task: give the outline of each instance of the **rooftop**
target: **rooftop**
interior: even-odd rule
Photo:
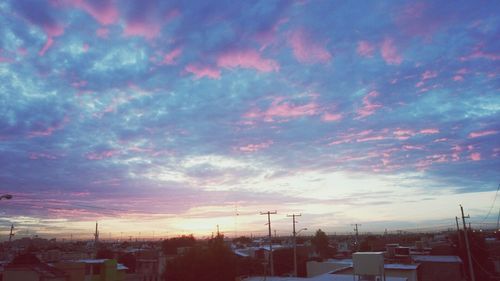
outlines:
[[[411,257],[413,258],[412,259],[417,262],[433,262],[452,263],[462,263],[462,260],[457,256],[442,256],[422,255],[415,255]]]
[[[242,281],[262,281],[264,280],[269,281],[353,281],[353,275],[347,274],[349,275],[339,274],[332,274],[329,273],[309,278],[291,277],[265,277],[261,276],[255,277],[248,277]],[[386,277],[386,281],[407,281],[407,278],[397,277]]]

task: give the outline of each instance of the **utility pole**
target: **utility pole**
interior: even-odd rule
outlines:
[[[297,277],[297,252],[296,233],[296,229],[295,225],[297,222],[295,219],[295,217],[301,216],[301,214],[294,214],[290,215],[287,215],[287,217],[292,217],[293,229],[293,243],[294,267],[294,277]]]
[[[359,242],[358,238],[359,238],[358,226],[361,226],[361,224],[351,224],[351,225],[356,227],[354,228],[355,234],[355,241],[356,247],[357,249],[359,244],[357,243]]]
[[[459,226],[458,217],[454,217],[456,218],[457,234],[457,239],[458,247],[460,250],[461,246],[461,238]]]
[[[217,239],[220,235],[219,226],[217,223]]]
[[[95,256],[97,256],[98,246],[99,239],[98,222],[96,221],[95,231],[94,236],[94,244]]]
[[[497,221],[496,230],[498,231],[500,228],[500,209],[499,207],[499,212],[497,217]]]
[[[14,231],[14,226],[12,223],[11,225],[9,237],[9,243],[11,242],[13,235],[14,237],[13,229]]]
[[[272,241],[271,226],[270,215],[273,214],[277,214],[277,212],[276,210],[271,212],[272,211],[262,212],[259,214],[263,215],[267,215],[268,219],[268,227],[269,245],[269,252],[270,250],[269,257],[269,261],[268,263],[270,267],[270,275],[273,276],[274,276],[274,269],[273,258]]]
[[[469,245],[467,229],[465,221],[465,218],[469,218],[471,217],[468,215],[465,217],[464,214],[462,205],[460,205],[461,213],[462,217],[465,240],[465,243],[468,257],[470,276],[472,281],[475,281],[475,277],[473,269],[472,259]]]

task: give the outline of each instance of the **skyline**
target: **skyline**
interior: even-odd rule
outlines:
[[[10,193],[14,198],[0,201],[0,232],[3,240],[11,223],[36,234],[92,232],[92,225],[99,220],[104,233],[138,232],[207,235],[219,224],[224,232],[267,232],[260,211],[277,210],[272,223],[282,234],[292,226],[286,214],[303,213],[298,226],[333,232],[351,228],[350,223],[363,223],[362,231],[380,231],[454,224],[461,203],[474,222],[496,223],[499,204],[496,200],[500,162],[500,78],[500,19],[498,2],[386,1],[366,2],[312,1],[204,2],[196,1],[113,1],[66,0],[24,1],[0,2],[0,194]]]

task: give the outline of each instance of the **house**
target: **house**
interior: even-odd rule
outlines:
[[[465,279],[462,260],[457,256],[443,256],[421,255],[412,255],[412,261],[420,263],[419,274],[418,281],[430,281],[453,280],[461,280]]]
[[[53,267],[41,262],[37,257],[31,254],[25,254],[16,257],[12,262],[5,266],[3,274],[3,281],[41,281],[39,280],[48,281],[71,281],[69,275],[65,272],[59,269]]]
[[[328,272],[334,275],[349,275],[352,277],[355,273],[357,264],[359,268],[368,268],[372,267],[376,268],[380,267],[378,274],[388,277],[397,277],[404,278],[409,281],[417,281],[418,273],[419,264],[384,263],[384,252],[359,252],[353,254],[354,260],[350,259],[330,259],[322,262],[312,261],[307,262],[307,277],[314,277]],[[364,256],[368,257],[369,259],[373,256],[378,258],[376,260],[364,262]],[[360,261],[355,259],[359,256],[363,257]],[[378,265],[373,263],[380,263]]]
[[[54,264],[54,267],[61,270],[69,275],[70,277],[69,281],[121,281],[125,280],[127,268],[122,265],[117,263],[115,259],[81,259],[83,260],[69,261],[65,261]]]

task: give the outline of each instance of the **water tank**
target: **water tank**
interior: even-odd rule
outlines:
[[[384,252],[357,252],[353,254],[353,268],[354,274],[360,276],[360,275],[367,276],[374,276],[383,275],[384,271]]]

